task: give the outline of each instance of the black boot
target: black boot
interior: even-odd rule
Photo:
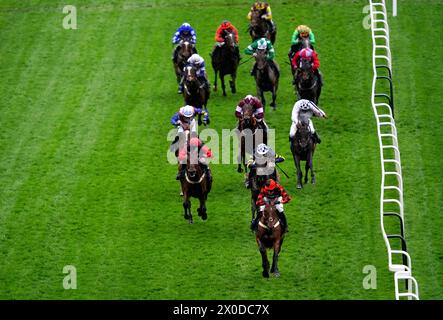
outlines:
[[[288,226],[285,214],[284,215],[284,211],[281,212],[277,211],[278,215],[282,225],[283,232],[286,233],[289,231],[288,228]]]
[[[317,133],[318,132],[314,132],[313,135],[314,143],[319,144],[321,143],[321,140]]]
[[[251,223],[251,226],[250,227],[252,232],[253,232],[257,231],[258,227],[258,224],[262,214],[262,212],[259,212],[255,218]]]
[[[186,165],[185,164],[181,164],[180,168],[178,174],[177,172],[176,180],[180,180],[179,181],[183,179],[184,178],[185,178]]]

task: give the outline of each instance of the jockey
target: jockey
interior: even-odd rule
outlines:
[[[178,159],[180,163],[179,171],[176,177],[176,180],[182,180],[185,176],[188,153],[191,153],[191,157],[190,161],[192,161],[192,152],[197,151],[198,161],[199,164],[208,178],[208,182],[212,182],[212,177],[211,172],[209,168],[209,159],[213,157],[213,152],[195,135],[197,134],[192,134],[194,137],[191,138],[189,142],[189,151],[188,146],[184,146],[179,150]]]
[[[277,199],[277,203],[275,205],[282,227],[284,233],[288,232],[288,227],[286,217],[284,211],[283,204],[288,203],[291,199],[284,188],[279,184],[272,179],[269,179],[261,190],[256,202],[256,206],[260,206],[259,212],[254,220],[252,221],[251,226],[252,231],[255,231],[257,228],[259,220],[261,217],[265,208],[266,201],[269,199]]]
[[[295,30],[292,36],[291,41],[291,48],[289,52],[289,57],[291,61],[295,53],[302,49],[302,40],[306,38],[309,38],[311,49],[314,49],[315,42],[316,42],[314,34],[310,28],[304,25],[299,25]]]
[[[265,2],[255,2],[251,8],[250,11],[247,16],[248,20],[251,20],[253,11],[258,11],[260,14],[262,19],[266,19],[265,20],[271,33],[275,32],[275,25],[273,21],[272,20],[272,13],[271,8],[269,4]]]
[[[230,22],[228,20],[224,20],[220,26],[218,28],[216,32],[215,38],[216,44],[214,47],[212,55],[213,57],[216,52],[216,50],[224,45],[225,41],[225,32],[230,32],[234,33],[235,37],[235,49],[238,56],[240,55],[238,47],[239,38],[238,31],[234,25]]]
[[[279,73],[279,69],[273,60],[275,56],[275,52],[272,44],[271,41],[266,38],[261,38],[256,40],[245,49],[244,52],[246,54],[256,56],[256,50],[266,50],[267,53],[266,58],[270,64],[274,69],[277,73]],[[256,64],[254,64],[254,66],[251,72],[251,75],[254,76],[256,71]]]
[[[316,51],[312,49],[308,48],[303,48],[294,55],[291,61],[291,65],[293,69],[294,73],[295,73],[300,66],[301,59],[302,60],[309,61],[311,64],[313,73],[318,77],[320,84],[322,84],[322,77],[319,71],[320,63]]]
[[[207,76],[205,66],[205,62],[203,58],[199,55],[197,54],[193,54],[187,61],[188,65],[190,65],[196,68],[196,74],[199,81],[203,84],[207,91],[211,90],[210,89],[209,81],[207,80]],[[184,76],[183,76],[179,86],[179,92],[181,93],[183,90],[183,86]]]
[[[245,182],[245,187],[250,189],[251,182],[254,175],[261,176],[265,176],[266,180],[271,179],[277,180],[277,173],[275,169],[275,165],[284,161],[286,161],[284,157],[278,154],[267,145],[263,143],[257,146],[256,151],[253,157],[248,161],[247,166],[250,170],[247,178]]]
[[[264,109],[262,104],[260,100],[257,98],[251,95],[247,95],[246,97],[239,102],[236,108],[235,115],[239,120],[241,120],[243,116],[244,108],[246,106],[251,106],[253,111],[253,115],[257,122],[258,127],[264,131],[265,134],[269,128],[264,120]]]
[[[314,128],[313,124],[310,118],[313,116],[326,118],[327,117],[324,111],[317,107],[312,101],[306,99],[302,99],[297,101],[294,105],[291,118],[292,122],[289,135],[291,141],[295,137],[297,129],[297,125],[300,120],[304,122],[309,122],[309,126],[314,142],[314,143],[318,144],[322,143],[317,133]]]
[[[172,44],[177,45],[174,50],[173,55],[173,61],[176,62],[177,60],[178,50],[181,46],[181,41],[184,39],[189,38],[190,43],[194,46],[193,47],[194,53],[197,53],[195,46],[197,39],[195,31],[190,24],[185,22],[176,30],[172,39]]]

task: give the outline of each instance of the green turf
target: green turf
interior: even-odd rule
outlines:
[[[78,10],[78,30],[63,30],[63,0],[22,1],[0,0],[0,6],[0,225],[0,299],[394,299],[393,275],[387,269],[387,252],[380,232],[378,207],[380,175],[379,153],[375,122],[370,103],[372,73],[370,32],[362,27],[364,1],[305,1],[303,6],[291,1],[272,1],[272,8],[279,31],[276,45],[277,59],[282,69],[277,111],[265,113],[268,125],[276,130],[276,148],[288,159],[282,166],[292,179],[281,178],[294,200],[285,206],[290,226],[280,257],[281,278],[262,280],[260,255],[249,227],[249,195],[233,165],[213,165],[214,185],[208,201],[208,221],[196,220],[194,225],[188,225],[183,218],[179,186],[175,180],[176,166],[167,163],[169,120],[182,104],[182,98],[177,93],[171,61],[171,36],[181,23],[188,20],[197,30],[199,51],[208,62],[216,28],[223,19],[229,18],[240,30],[240,44],[243,49],[249,44],[246,16],[250,1],[183,1],[179,7],[175,1],[128,1],[81,0],[71,2]],[[439,155],[443,140],[442,121],[438,112],[442,99],[442,85],[437,77],[441,73],[442,25],[439,16],[443,8],[439,1],[401,1],[398,18],[390,18],[397,119],[404,173],[406,233],[413,264],[413,272],[420,284],[421,298],[442,298],[443,270],[442,220],[439,214],[442,203],[442,185]],[[315,30],[325,83],[320,104],[330,118],[314,121],[323,141],[315,155],[317,186],[308,185],[301,191],[295,190],[294,171],[287,140],[292,106],[295,101],[286,56],[292,31],[300,23],[309,24]],[[213,93],[209,103],[213,128],[219,131],[235,127],[234,109],[240,98],[255,91],[254,81],[249,75],[250,63],[240,66],[237,95]],[[78,273],[78,290],[63,290],[64,265],[75,265]],[[377,269],[377,290],[365,290],[362,285],[364,265],[374,265]],[[209,78],[213,82],[213,73],[209,66]]]

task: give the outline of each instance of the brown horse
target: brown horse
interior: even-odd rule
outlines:
[[[267,136],[265,130],[258,130],[259,126],[256,119],[253,115],[253,111],[252,106],[246,105],[244,107],[242,119],[240,119],[237,128],[237,132],[239,136],[239,147],[238,162],[237,173],[243,173],[242,164],[245,172],[247,172],[246,159],[246,153],[253,154],[255,149],[255,146],[261,143],[267,144]]]
[[[180,47],[175,50],[178,50],[177,54],[176,52],[176,57],[174,57],[173,64],[176,76],[177,82],[179,84],[181,80],[183,69],[184,68],[186,64],[188,59],[190,58],[192,54],[196,53],[196,51],[194,45],[188,40],[190,39],[182,39],[180,43]]]
[[[199,80],[197,76],[195,67],[187,64],[184,68],[184,86],[183,94],[184,100],[186,104],[191,105],[197,108],[202,108],[207,109],[207,103],[209,99],[209,89],[205,88],[203,83]]]
[[[226,43],[221,47],[216,47],[212,55],[212,66],[214,70],[215,75],[214,86],[214,91],[217,91],[217,74],[219,73],[220,78],[223,92],[223,96],[226,96],[225,83],[224,79],[225,75],[231,75],[231,80],[229,80],[229,84],[232,92],[234,95],[236,92],[236,87],[235,80],[236,82],[237,69],[239,64],[240,58],[237,45],[236,46],[234,33],[230,32],[225,32],[224,38]]]
[[[193,224],[193,219],[191,211],[191,197],[198,198],[200,202],[200,206],[197,210],[198,214],[203,220],[207,220],[207,214],[206,203],[208,195],[211,191],[212,183],[207,177],[204,171],[197,160],[198,156],[196,155],[192,157],[192,151],[188,153],[186,170],[185,174],[185,178],[181,180],[181,188],[183,196],[184,219],[188,220],[189,224]],[[191,161],[191,158],[194,158],[195,161]]]
[[[270,40],[273,45],[275,43],[277,30],[275,29],[274,31],[270,30],[269,26],[266,21],[265,19],[261,18],[261,15],[259,11],[255,10],[253,10],[251,16],[251,21],[250,25],[248,29],[251,37],[253,41],[264,37]]]
[[[273,248],[273,260],[270,272],[274,274],[275,278],[280,276],[278,268],[278,258],[284,238],[284,233],[282,229],[281,223],[278,217],[277,209],[275,208],[276,198],[266,203],[264,211],[259,221],[258,228],[256,232],[256,241],[262,257],[262,265],[263,269],[262,274],[264,278],[269,278],[269,261],[267,255],[267,249]]]
[[[311,62],[301,59],[299,67],[294,74],[294,89],[297,94],[298,99],[306,99],[311,101],[317,104],[320,97],[322,86],[321,79],[320,81],[319,77],[312,69]]]
[[[306,161],[305,170],[306,170],[304,182],[306,184],[308,181],[308,175],[309,169],[311,172],[311,183],[314,184],[316,183],[315,176],[313,165],[313,158],[316,146],[313,140],[311,131],[309,127],[309,123],[303,122],[299,122],[297,125],[297,131],[295,137],[291,139],[290,146],[291,150],[294,160],[296,168],[297,176],[297,188],[300,189],[302,188],[302,178],[301,161]]]
[[[279,81],[279,68],[276,62],[274,61],[275,66],[276,70],[272,67],[270,62],[266,58],[266,50],[256,50],[255,61],[256,59],[256,71],[254,75],[256,82],[257,98],[259,96],[264,107],[266,103],[264,93],[268,91],[272,92],[272,100],[271,105],[275,111],[277,106],[276,103],[277,93]]]

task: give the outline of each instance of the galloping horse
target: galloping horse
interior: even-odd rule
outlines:
[[[269,27],[265,19],[262,19],[259,11],[254,10],[251,15],[251,21],[250,25],[248,29],[251,37],[253,41],[263,37],[268,38],[271,42],[273,44],[275,43],[276,37],[276,32],[277,34],[276,28],[272,33],[269,29]]]
[[[209,97],[209,92],[199,80],[196,74],[196,69],[190,65],[186,65],[184,69],[184,78],[183,93],[184,99],[186,104],[193,106],[197,108],[202,108],[207,109],[207,104]],[[201,123],[201,116],[199,113],[198,120],[199,126]]]
[[[311,101],[317,104],[321,93],[321,82],[319,78],[312,69],[311,62],[301,59],[300,62],[300,66],[297,70],[294,75],[294,88],[297,94],[298,99],[306,99]]]
[[[278,258],[284,238],[284,233],[275,206],[277,200],[273,199],[266,203],[264,211],[259,221],[258,228],[256,232],[256,241],[262,257],[262,265],[263,269],[262,274],[264,278],[269,278],[269,261],[267,255],[267,248],[273,248],[273,259],[270,271],[275,277],[279,277],[280,275],[278,268]]]
[[[225,31],[225,44],[221,48],[216,48],[212,57],[212,64],[215,74],[214,87],[214,91],[217,91],[217,74],[219,71],[219,76],[222,84],[223,96],[226,96],[225,83],[224,79],[225,75],[231,75],[231,79],[229,82],[232,94],[236,93],[236,87],[235,83],[238,65],[239,65],[240,57],[237,52],[236,48],[235,37],[234,33]],[[218,50],[218,54],[214,53]]]
[[[293,156],[296,168],[297,174],[297,188],[300,189],[302,188],[302,178],[301,161],[306,161],[305,170],[306,171],[305,176],[304,183],[306,184],[308,181],[308,175],[309,169],[311,172],[311,183],[315,185],[315,175],[313,167],[313,158],[316,145],[312,138],[312,134],[309,127],[309,123],[300,121],[297,125],[297,131],[295,136],[292,140],[291,138],[290,147]]]
[[[247,172],[246,159],[246,153],[253,154],[255,149],[255,146],[261,143],[267,144],[267,137],[264,130],[256,131],[259,127],[256,119],[253,114],[252,106],[246,105],[244,107],[242,119],[239,121],[237,129],[240,138],[239,143],[238,165],[237,172],[239,173],[243,173],[242,164],[245,172]]]
[[[259,96],[264,107],[266,103],[264,95],[264,92],[268,91],[272,92],[272,103],[270,104],[275,111],[276,107],[276,101],[279,79],[279,71],[274,70],[269,63],[266,58],[266,50],[262,50],[258,49],[260,50],[256,50],[256,54],[255,58],[256,62],[256,72],[254,76],[256,81],[257,98]],[[279,68],[276,62],[274,62],[277,69]]]
[[[190,41],[191,40],[186,38],[181,40],[180,44],[180,48],[177,53],[177,57],[176,61],[173,61],[174,68],[177,80],[178,85],[179,84],[181,80],[183,69],[184,68],[186,64],[188,59],[190,58],[193,53],[197,53],[194,47]]]
[[[184,219],[188,220],[189,224],[193,224],[193,220],[191,212],[191,204],[190,197],[198,198],[200,202],[200,206],[197,210],[198,214],[203,220],[207,220],[207,212],[206,205],[207,197],[211,190],[212,182],[207,179],[207,176],[198,162],[198,155],[192,156],[192,152],[188,152],[185,179],[181,179],[181,188],[183,196]],[[192,157],[195,161],[191,161]]]

